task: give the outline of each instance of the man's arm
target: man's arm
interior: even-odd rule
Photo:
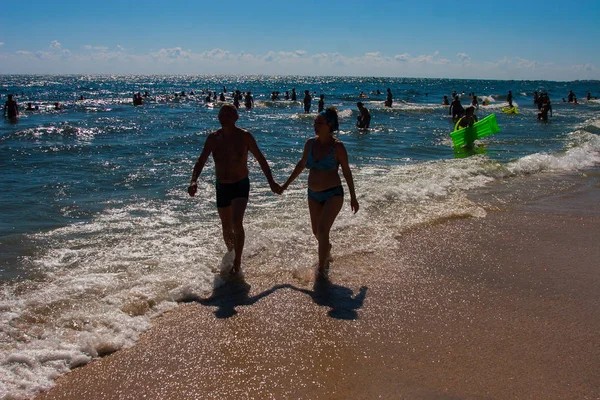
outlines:
[[[258,162],[270,186],[272,191],[277,194],[281,194],[282,192],[280,185],[275,182],[272,175],[271,170],[266,159],[260,150],[254,138],[248,131],[245,132],[248,149],[253,155]]]
[[[214,133],[211,133],[207,138],[205,142],[204,147],[202,151],[195,164],[192,175],[190,184],[188,190],[189,195],[193,197],[197,191],[197,180],[201,173],[208,158],[212,152],[214,148],[215,142]]]

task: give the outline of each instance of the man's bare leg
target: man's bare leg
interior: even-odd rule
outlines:
[[[232,200],[232,217],[233,239],[233,245],[235,252],[235,256],[232,270],[232,274],[239,273],[241,266],[241,259],[245,241],[245,233],[243,225],[243,220],[248,200],[247,198],[237,198]]]
[[[222,207],[218,209],[219,216],[221,220],[223,237],[227,248],[228,252],[234,250],[234,236],[232,210],[232,205],[227,207]]]

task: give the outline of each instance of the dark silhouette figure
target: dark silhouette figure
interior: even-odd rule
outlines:
[[[263,298],[273,293],[277,290],[289,286],[287,285],[277,285],[268,290],[253,296],[249,296],[251,286],[244,280],[243,276],[238,275],[236,276],[227,278],[224,283],[214,288],[212,294],[207,298],[190,297],[182,299],[182,302],[197,302],[206,306],[214,306],[218,308],[213,312],[217,318],[229,318],[237,314],[236,307],[241,306],[249,306],[254,304]]]
[[[292,285],[286,285],[292,289],[310,295],[315,303],[321,306],[325,306],[330,308],[328,315],[332,318],[347,320],[354,320],[358,318],[357,310],[361,308],[366,297],[367,287],[361,287],[358,294],[353,297],[353,291],[349,288],[331,283],[327,276],[319,274],[314,283],[312,291],[307,289],[298,288]]]

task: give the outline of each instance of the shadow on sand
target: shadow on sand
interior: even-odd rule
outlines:
[[[216,284],[210,297],[206,298],[194,297],[187,298],[182,302],[197,302],[206,306],[213,306],[217,307],[214,313],[217,318],[229,318],[237,314],[236,307],[253,305],[261,299],[275,292],[275,291],[290,286],[288,285],[276,285],[270,289],[253,296],[249,296],[251,286],[244,280],[243,276],[235,276],[222,281],[219,277],[215,278],[216,283],[223,283],[217,286]]]
[[[203,305],[217,307],[214,313],[217,318],[229,318],[237,314],[236,307],[241,306],[249,306],[280,289],[288,288],[309,295],[317,305],[329,307],[328,315],[333,318],[347,320],[354,320],[358,318],[357,310],[361,308],[366,297],[367,287],[363,286],[355,296],[352,290],[344,286],[333,284],[328,277],[319,276],[315,281],[312,290],[299,288],[290,284],[280,284],[253,296],[249,295],[251,287],[245,280],[243,274],[239,276],[229,277],[225,280],[220,276],[215,277],[215,287],[209,298],[202,298],[195,296],[186,298],[181,302],[197,302]]]
[[[354,320],[358,318],[357,310],[361,308],[366,297],[367,287],[363,286],[360,288],[359,293],[353,296],[353,291],[349,288],[334,284],[326,277],[319,276],[315,281],[313,286],[313,290],[299,288],[292,285],[285,285],[294,290],[310,295],[316,304],[330,308],[328,315],[332,318],[347,320]]]

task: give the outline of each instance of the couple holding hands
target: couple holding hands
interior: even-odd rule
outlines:
[[[251,133],[236,126],[239,116],[236,108],[231,104],[224,104],[217,115],[222,128],[209,134],[205,142],[204,147],[194,167],[188,191],[190,196],[194,196],[198,190],[197,180],[211,153],[215,164],[217,206],[222,225],[223,237],[228,251],[234,250],[235,256],[231,273],[235,274],[240,272],[242,254],[245,238],[243,219],[248,201],[250,187],[247,162],[249,151],[256,158],[274,193],[281,194],[305,168],[309,168],[308,185],[308,203],[313,233],[318,241],[318,274],[326,276],[330,255],[331,245],[329,239],[330,231],[334,221],[343,206],[343,189],[338,171],[340,166],[351,196],[351,209],[355,214],[359,209],[352,176],[345,147],[333,134],[339,128],[337,110],[331,107],[315,116],[314,125],[316,136],[306,141],[302,157],[285,183],[281,186],[275,182],[268,164]]]

